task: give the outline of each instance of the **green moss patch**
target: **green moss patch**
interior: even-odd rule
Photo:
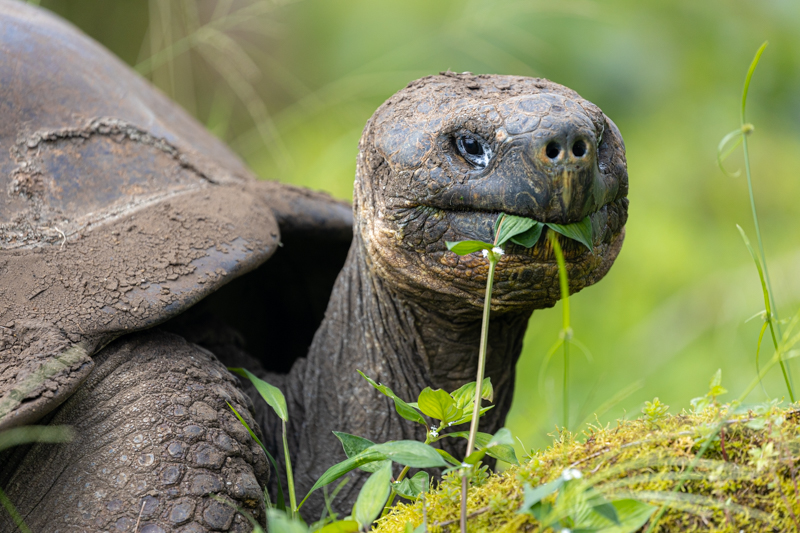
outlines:
[[[800,493],[798,489],[800,450],[800,410],[769,405],[729,414],[713,405],[698,414],[658,415],[632,421],[619,421],[616,427],[591,427],[581,435],[561,433],[547,450],[533,454],[521,464],[498,474],[474,474],[468,495],[468,531],[527,531],[560,530],[570,520],[569,515],[585,512],[585,500],[560,503],[566,520],[544,529],[532,514],[522,513],[526,484],[529,489],[557,479],[568,469],[580,470],[584,487],[592,487],[608,500],[635,499],[658,508],[667,506],[655,531],[712,531],[717,532],[800,531]],[[460,478],[447,475],[424,499],[424,513],[429,532],[458,531],[461,491]],[[423,500],[400,505],[377,523],[376,532],[405,532],[407,523],[415,527],[423,523]],[[706,439],[713,434],[722,417],[728,418],[722,431],[712,441],[702,458],[696,457]],[[543,502],[558,507],[555,493],[547,497]],[[638,530],[646,531],[649,523]]]

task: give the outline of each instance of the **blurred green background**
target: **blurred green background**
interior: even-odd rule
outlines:
[[[731,401],[755,375],[755,350],[761,320],[744,321],[764,308],[756,271],[734,225],[738,223],[754,238],[745,180],[723,176],[716,164],[716,144],[737,125],[743,78],[755,51],[764,40],[770,41],[751,88],[747,118],[757,126],[750,143],[756,196],[780,317],[793,316],[800,303],[800,3],[795,0],[753,0],[452,1],[302,0],[294,2],[239,0],[52,0],[41,4],[67,18],[152,80],[237,151],[260,176],[325,190],[350,199],[359,137],[364,124],[376,107],[412,79],[445,70],[542,76],[567,85],[601,107],[618,125],[626,141],[630,180],[630,214],[625,244],[615,266],[602,282],[572,297],[574,335],[591,351],[591,361],[574,350],[571,378],[571,428],[597,415],[602,423],[639,415],[643,402],[657,396],[676,413],[707,391],[710,376],[720,367]],[[561,365],[557,356],[539,388],[541,361],[559,336],[561,311],[559,306],[533,314],[519,368],[516,394],[508,425],[529,449],[546,446],[561,416]],[[748,399],[754,402],[786,394],[777,368]],[[742,166],[741,151],[727,161],[730,171]]]

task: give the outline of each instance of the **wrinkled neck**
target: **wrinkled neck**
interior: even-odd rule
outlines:
[[[370,269],[361,246],[356,241],[336,282],[323,323],[317,332],[307,358],[296,365],[290,379],[297,384],[294,412],[303,411],[302,427],[294,435],[301,459],[309,462],[300,470],[307,478],[302,485],[310,485],[331,463],[315,464],[314,458],[329,457],[332,448],[341,454],[341,448],[331,431],[342,431],[356,434],[376,442],[398,439],[425,439],[425,428],[398,416],[392,402],[377,392],[358,374],[358,370],[393,389],[396,394],[411,403],[425,387],[440,388],[451,391],[476,377],[481,317],[452,319],[445,312],[417,304],[409,298],[392,292]],[[523,337],[530,312],[491,317],[486,375],[491,377],[495,390],[495,408],[488,412],[480,427],[487,431],[494,431],[502,425],[513,395],[514,366],[521,350]]]

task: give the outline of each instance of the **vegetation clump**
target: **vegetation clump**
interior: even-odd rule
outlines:
[[[594,493],[608,500],[636,499],[641,502],[638,517],[630,517],[619,527],[610,522],[604,527],[580,528],[585,531],[649,531],[649,522],[658,508],[664,506],[665,510],[654,530],[660,532],[701,530],[719,532],[760,531],[800,531],[800,498],[797,466],[800,449],[800,410],[781,408],[775,401],[764,405],[734,408],[729,405],[710,405],[696,413],[685,412],[675,415],[645,410],[640,420],[619,420],[615,428],[592,426],[581,435],[561,431],[547,450],[532,453],[527,461],[474,483],[468,493],[469,531],[575,531],[587,509],[587,498],[574,495]],[[406,531],[426,522],[429,532],[457,530],[460,510],[460,477],[447,476],[422,499],[410,504],[400,504],[378,522],[376,531],[383,533]],[[542,502],[551,507],[548,527],[526,507],[533,488],[564,478],[577,478],[578,490],[568,491],[564,488],[545,497]],[[725,420],[722,430],[713,436],[721,415]],[[713,439],[702,455],[698,456],[709,438]]]

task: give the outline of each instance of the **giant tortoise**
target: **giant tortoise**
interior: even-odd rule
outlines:
[[[487,262],[479,253],[460,257],[446,250],[445,240],[490,239],[500,211],[561,224],[592,217],[593,250],[562,237],[573,292],[600,280],[621,250],[627,213],[627,176],[623,141],[613,121],[573,91],[544,79],[448,72],[415,81],[386,101],[368,122],[360,142],[352,208],[325,195],[269,181],[257,181],[237,157],[184,112],[92,40],[46,11],[3,0],[0,6],[0,179],[4,193],[0,197],[0,430],[26,424],[67,424],[77,429],[73,442],[19,447],[0,455],[0,483],[33,531],[241,531],[250,526],[232,505],[263,520],[262,490],[270,478],[266,458],[226,407],[229,402],[263,433],[267,446],[279,453],[279,420],[224,367],[245,366],[285,391],[290,411],[289,442],[301,496],[327,467],[344,457],[331,430],[347,431],[374,440],[424,437],[422,430],[404,419],[355,372],[357,368],[411,399],[427,386],[449,390],[474,379]],[[483,431],[501,427],[512,399],[515,366],[531,311],[553,305],[559,297],[555,260],[543,237],[531,250],[509,244],[496,272],[487,369],[495,387],[495,407],[482,421]],[[353,500],[358,483],[350,483],[337,505],[344,510]],[[322,502],[311,499],[303,511],[317,516]],[[1,516],[0,530],[13,530],[9,517]]]

